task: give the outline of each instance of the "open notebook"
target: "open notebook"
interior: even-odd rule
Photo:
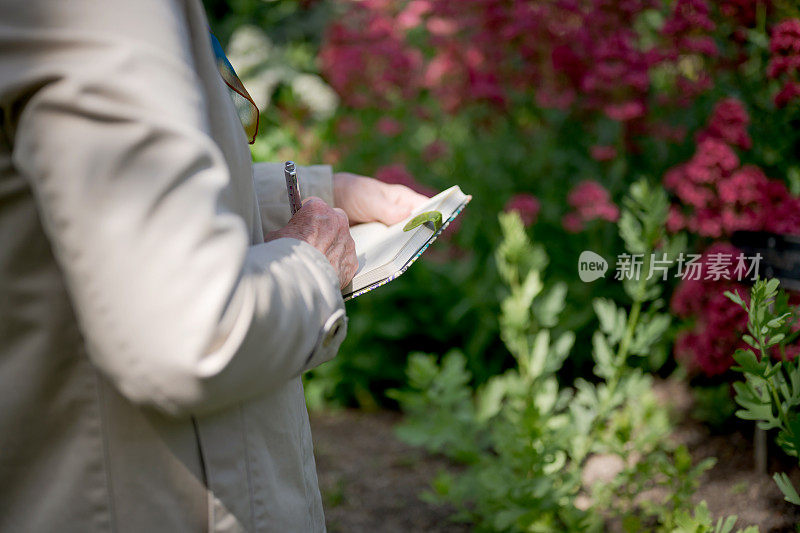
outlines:
[[[361,224],[351,227],[350,231],[355,243],[356,252],[359,262],[359,267],[351,283],[342,290],[345,301],[359,296],[391,281],[403,273],[425,250],[460,212],[471,199],[470,195],[465,195],[458,186],[454,186],[433,197],[409,215],[406,219],[391,226],[376,222]],[[435,210],[441,213],[443,222],[440,228],[434,229],[433,223],[428,222],[408,231],[403,231],[406,224],[418,214]]]

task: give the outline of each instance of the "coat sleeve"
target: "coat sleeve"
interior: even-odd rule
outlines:
[[[230,168],[210,134],[206,101],[189,46],[190,27],[183,2],[176,0],[10,0],[0,3],[0,125],[11,133],[13,165],[29,181],[87,345],[90,360],[132,401],[178,415],[211,412],[268,392],[335,354],[346,332],[346,320],[337,277],[324,255],[306,243],[289,238],[250,246],[245,224],[232,205]]]
[[[282,163],[255,163],[254,168],[254,179],[263,230],[265,234],[285,226],[290,218],[290,210]],[[320,198],[330,205],[334,206],[333,195],[333,179],[331,166],[326,165],[315,165],[296,168],[301,196],[303,199],[313,196]]]

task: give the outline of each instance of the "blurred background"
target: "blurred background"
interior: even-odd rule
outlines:
[[[738,229],[800,234],[800,14],[796,2],[775,0],[361,0],[204,0],[213,30],[261,112],[260,133],[252,150],[255,160],[326,164],[432,194],[456,183],[475,198],[457,222],[403,277],[347,304],[350,332],[337,358],[305,376],[329,529],[336,531],[512,531],[615,530],[712,531],[717,519],[738,513],[736,528],[757,524],[764,531],[794,531],[800,503],[795,440],[800,443],[800,375],[793,360],[798,351],[793,296],[762,286],[758,295],[732,275],[689,281],[676,276],[636,285],[613,279],[616,257],[623,253],[702,254],[701,264],[716,254],[735,254],[729,239]],[[578,256],[591,249],[611,263],[605,279],[586,284],[578,278]],[[733,358],[737,348],[756,354],[751,366]],[[741,303],[724,296],[725,290],[742,295]]]

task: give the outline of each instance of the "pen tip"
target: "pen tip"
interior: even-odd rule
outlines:
[[[292,161],[286,161],[285,166],[285,170],[290,171],[290,172],[295,170],[295,163]]]

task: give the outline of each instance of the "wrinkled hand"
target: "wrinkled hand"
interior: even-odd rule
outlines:
[[[265,242],[276,239],[285,237],[298,239],[307,242],[323,253],[336,271],[340,281],[340,288],[344,288],[352,279],[358,269],[358,261],[355,251],[355,244],[349,232],[348,217],[342,209],[332,208],[319,198],[311,197],[304,201],[302,208],[293,216],[285,227],[269,233],[265,236]]]
[[[396,223],[404,219],[417,207],[426,201],[428,198],[402,185],[384,183],[378,180],[349,173],[342,172],[334,174],[334,204],[346,213],[351,223],[357,223],[377,221],[389,225]]]

